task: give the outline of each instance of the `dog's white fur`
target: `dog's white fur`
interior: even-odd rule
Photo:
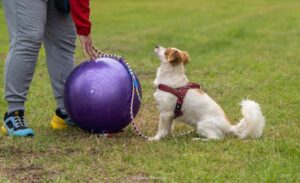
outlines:
[[[250,100],[243,100],[241,103],[242,109],[241,109],[243,117],[237,125],[231,125],[221,107],[204,92],[197,89],[189,89],[184,99],[182,109],[183,115],[177,118],[178,120],[186,123],[194,127],[201,138],[206,139],[221,139],[228,134],[233,134],[242,139],[249,137],[254,138],[258,138],[262,136],[263,130],[265,123],[265,119],[261,111],[259,104]],[[184,86],[188,84],[188,80],[184,70],[184,62],[178,58],[175,64],[167,57],[170,56],[166,52],[167,49],[160,46],[156,46],[155,51],[161,62],[161,64],[158,69],[156,78],[154,84],[157,88],[160,83],[175,88]],[[157,134],[149,140],[159,140],[167,135],[171,130],[173,125],[174,109],[177,101],[177,97],[170,93],[157,89],[154,96],[157,102],[160,113],[160,119]],[[173,52],[186,53],[188,52],[183,52],[175,48],[167,48]]]

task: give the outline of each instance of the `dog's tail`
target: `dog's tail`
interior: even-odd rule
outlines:
[[[265,119],[261,111],[259,104],[254,101],[248,100],[244,100],[240,103],[242,107],[241,110],[243,117],[237,125],[233,125],[232,128],[232,132],[240,138],[243,139],[248,137],[253,138],[258,138],[262,136],[263,131],[265,124]]]

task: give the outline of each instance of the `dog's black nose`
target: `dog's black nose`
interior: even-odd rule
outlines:
[[[159,48],[161,46],[157,45],[156,44],[155,48]]]

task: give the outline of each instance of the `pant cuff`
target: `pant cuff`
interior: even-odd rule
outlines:
[[[24,102],[8,102],[8,107],[7,112],[9,113],[19,110],[24,110],[25,112],[25,109]]]
[[[59,98],[54,98],[56,99],[57,107],[58,108],[62,110],[65,110],[64,101],[63,102],[63,97],[57,97]]]

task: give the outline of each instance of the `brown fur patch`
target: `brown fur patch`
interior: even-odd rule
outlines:
[[[168,63],[169,61],[172,65],[176,65],[182,62],[184,64],[188,63],[189,59],[189,55],[188,52],[184,51],[182,51],[172,48],[167,48],[165,52],[165,56],[166,56]]]
[[[190,58],[188,52],[184,51],[181,52],[183,64],[187,64],[188,63]]]
[[[165,52],[165,55],[168,59],[168,57],[171,53],[172,51],[173,53],[173,49],[171,48],[167,48]]]
[[[167,57],[168,62],[172,63],[170,64],[175,64],[175,65],[181,62],[182,60],[182,59],[180,51],[174,49],[168,48],[165,52],[165,54]]]

